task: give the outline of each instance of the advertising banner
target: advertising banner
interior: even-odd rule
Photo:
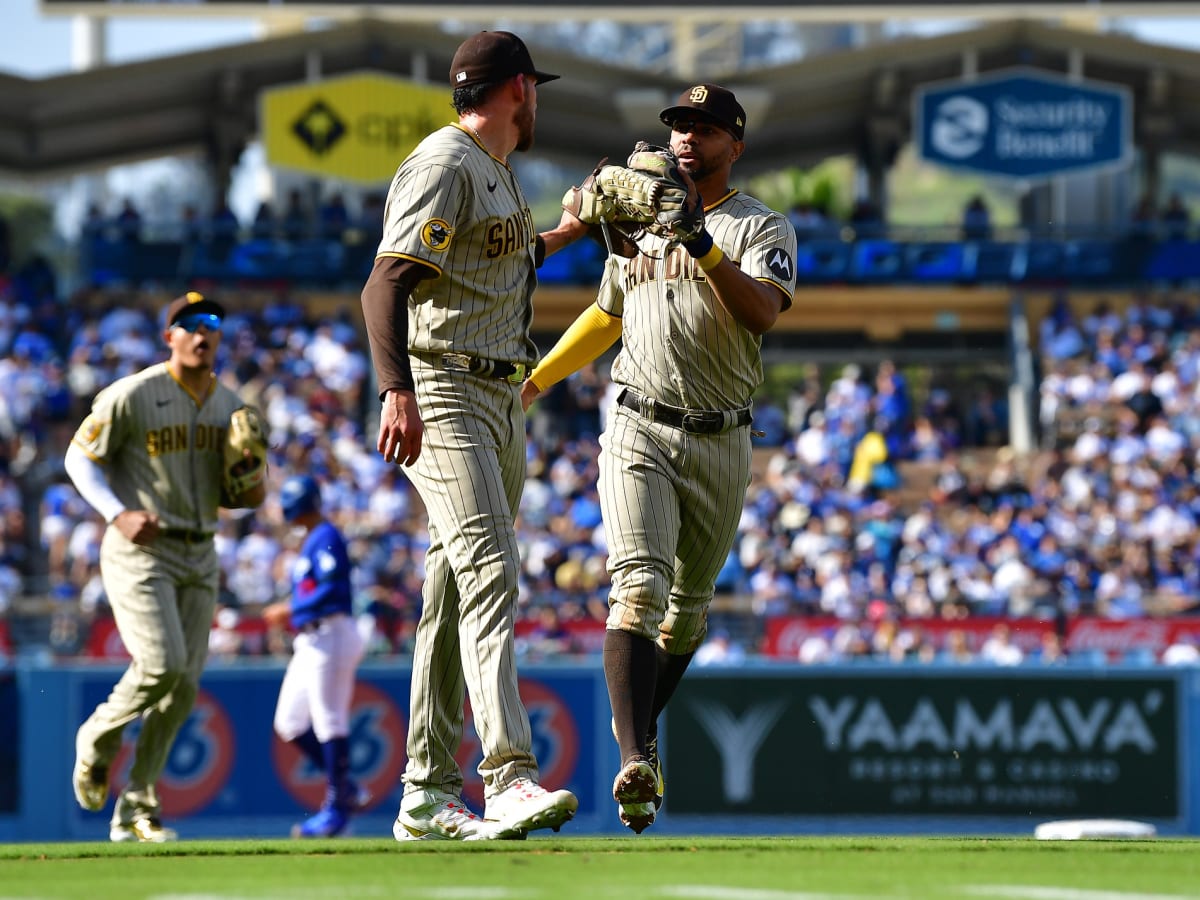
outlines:
[[[260,122],[268,163],[287,169],[366,184],[388,183],[398,166],[422,138],[454,119],[450,87],[423,85],[380,73],[364,73],[268,90],[262,94]]]
[[[1008,69],[975,79],[925,85],[914,93],[914,141],[922,159],[939,165],[1014,179],[1030,180],[1127,163],[1132,157],[1132,99],[1127,88],[1088,80],[1070,81],[1058,74],[1029,69]]]
[[[295,748],[278,740],[272,726],[282,669],[212,668],[204,674],[194,709],[173,743],[158,789],[165,817],[194,822],[296,817],[319,806],[324,792],[323,773],[314,769]],[[588,670],[561,670],[540,678],[523,678],[520,693],[528,710],[542,782],[548,786],[570,788],[580,799],[580,818],[596,814],[599,802],[594,775],[600,764],[598,754],[612,742],[606,730],[598,741],[598,722],[608,723],[596,704],[595,674]],[[370,813],[391,814],[398,805],[406,754],[409,672],[407,668],[371,667],[361,669],[352,704],[350,741],[351,773],[371,795]],[[465,739],[457,759],[465,774],[464,798],[478,810],[483,808],[483,785],[477,770],[481,752],[467,704]],[[115,678],[112,671],[83,672],[77,677],[79,708],[85,714],[106,698]],[[119,786],[128,779],[139,722],[126,727],[121,748],[112,766],[112,783]],[[92,815],[71,805],[75,828],[84,834],[88,823],[111,814],[111,802],[107,810]],[[0,767],[0,800],[3,796],[3,777],[16,767]],[[0,680],[0,714],[4,712],[5,684]]]
[[[1087,817],[1175,817],[1180,814],[1179,699],[1173,676],[1112,676],[1100,673],[1058,677],[956,673],[949,679],[945,669],[921,675],[900,674],[892,667],[883,679],[866,671],[860,676],[733,674],[685,679],[667,711],[666,769],[671,787],[669,803],[671,813],[799,816],[844,814]]]
[[[20,780],[19,754],[21,742],[21,724],[20,707],[14,672],[10,669],[0,668],[0,814],[12,813],[18,810],[18,791]]]

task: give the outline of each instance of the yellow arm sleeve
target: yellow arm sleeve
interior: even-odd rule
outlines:
[[[606,313],[593,303],[571,324],[555,345],[532,372],[529,378],[540,391],[548,388],[598,357],[616,342],[621,333],[621,319]]]

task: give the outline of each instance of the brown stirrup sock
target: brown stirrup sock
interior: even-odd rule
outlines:
[[[653,705],[651,713],[651,722],[656,724],[660,715],[675,692],[687,669],[694,655],[694,651],[685,654],[673,655],[655,645],[657,678],[656,679]]]
[[[655,644],[650,640],[624,631],[608,629],[605,634],[603,654],[603,666],[616,728],[622,764],[635,756],[646,757],[646,737],[649,730],[656,677]]]

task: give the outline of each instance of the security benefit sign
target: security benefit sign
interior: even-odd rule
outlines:
[[[268,164],[302,172],[370,184],[390,181],[397,167],[421,139],[453,118],[449,89],[418,84],[385,75],[363,73],[266,91],[262,98],[260,121]]]
[[[1016,179],[1033,180],[1090,169],[1122,165],[1132,157],[1132,102],[1128,89],[1090,81],[1071,81],[1040,71],[1017,69],[974,80],[926,85],[914,94],[914,136],[920,156],[931,163]]]
[[[685,680],[667,711],[665,771],[669,773],[668,805],[673,814],[827,815],[831,814],[1046,815],[1176,817],[1180,812],[1179,714],[1176,684],[1170,677],[1125,678],[976,676],[942,670],[928,675],[856,677],[700,677]]]

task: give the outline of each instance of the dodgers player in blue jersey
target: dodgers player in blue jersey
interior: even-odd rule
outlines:
[[[356,628],[352,614],[351,565],[344,540],[336,527],[322,516],[320,486],[309,475],[289,478],[281,488],[280,503],[284,520],[306,530],[306,537],[292,570],[291,625],[296,631],[292,655],[279,693],[273,726],[280,738],[297,746],[315,767],[326,772],[327,784],[324,802],[318,812],[292,829],[293,838],[333,837],[345,831],[351,816],[364,805],[366,799],[350,775],[349,731],[351,706],[357,667],[364,653],[364,642]]]

